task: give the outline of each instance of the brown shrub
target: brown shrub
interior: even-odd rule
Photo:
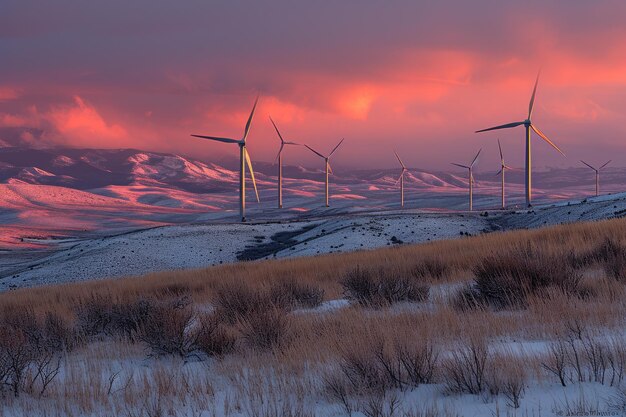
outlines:
[[[213,302],[215,309],[218,315],[229,324],[235,324],[242,319],[253,315],[257,312],[276,307],[271,299],[265,291],[260,291],[247,285],[242,281],[237,280],[223,283],[216,289],[216,293]]]
[[[198,318],[200,329],[196,338],[197,349],[209,356],[223,356],[232,353],[235,347],[236,337],[232,330],[225,326],[215,314],[208,314]]]
[[[150,315],[156,307],[156,301],[152,299],[139,299],[131,301],[114,301],[111,296],[94,295],[89,298],[79,303],[75,308],[76,322],[76,326],[79,332],[85,336],[90,337],[101,335],[121,337],[132,341],[136,341],[136,336],[140,329],[148,319]]]
[[[391,305],[398,302],[420,302],[426,300],[429,294],[429,289],[428,285],[422,284],[413,276],[403,274],[392,268],[386,267],[382,267],[375,270],[358,266],[356,268],[349,271],[344,275],[341,281],[345,298],[354,301],[362,306],[378,308]]]
[[[250,348],[261,351],[277,349],[281,348],[289,341],[291,334],[291,330],[290,321],[285,310],[271,306],[264,309],[258,309],[252,313],[240,318],[238,325],[240,331],[244,342]]]
[[[528,295],[536,295],[550,287],[557,288],[569,296],[581,296],[580,290],[581,274],[565,263],[561,257],[546,254],[529,245],[527,247],[496,256],[487,256],[473,268],[475,279],[475,288],[483,299],[491,306],[495,308],[520,307],[526,307]]]
[[[318,306],[322,303],[324,296],[324,290],[312,284],[299,282],[294,278],[282,280],[272,285],[269,290],[269,296],[273,304],[277,306],[289,309],[302,308],[313,308]]]
[[[187,357],[196,349],[199,330],[192,326],[194,318],[194,313],[192,308],[189,303],[181,302],[169,302],[153,306],[139,331],[139,337],[147,346],[150,351],[150,356],[173,355],[177,355],[183,357]]]

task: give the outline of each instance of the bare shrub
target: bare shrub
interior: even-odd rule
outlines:
[[[626,345],[623,339],[618,337],[616,337],[611,339],[608,345],[609,351],[608,360],[610,372],[610,377],[608,380],[610,386],[620,386],[624,378],[626,369]]]
[[[607,276],[615,279],[620,282],[626,280],[626,248],[619,242],[607,236],[603,241],[587,251],[577,252],[570,252],[568,256],[568,262],[575,268],[583,268],[591,266],[595,264],[600,264],[604,270]]]
[[[542,363],[542,367],[549,372],[557,377],[562,386],[566,387],[566,373],[568,365],[567,358],[567,346],[563,340],[557,340],[549,345],[547,358]]]
[[[311,284],[299,282],[292,278],[282,280],[270,287],[269,292],[269,296],[274,305],[284,307],[289,309],[300,308],[313,308],[318,306],[322,303],[324,296],[324,290]]]
[[[525,369],[525,359],[521,359],[512,354],[502,354],[492,359],[492,366],[488,369],[487,382],[489,392],[493,395],[503,395],[507,400],[507,406],[517,409],[521,404],[521,399],[525,390],[527,379],[527,375]]]
[[[458,393],[479,394],[486,389],[486,383],[485,379],[489,356],[486,344],[483,340],[473,338],[463,344],[451,352],[450,357],[442,362],[443,375],[447,391],[451,393]]]
[[[244,341],[248,347],[260,351],[276,349],[282,347],[289,341],[291,334],[290,320],[284,310],[271,306],[264,309],[255,310],[254,313],[241,317],[238,326]]]
[[[484,299],[493,308],[526,307],[528,295],[541,295],[546,288],[553,287],[558,289],[569,296],[579,296],[579,284],[583,276],[571,267],[565,264],[562,259],[545,253],[529,245],[518,250],[495,256],[487,256],[473,268],[476,288]]]
[[[323,376],[323,380],[326,394],[330,397],[330,399],[340,403],[346,413],[351,416],[357,405],[353,397],[352,398],[353,393],[352,388],[342,374],[335,372],[328,372]]]
[[[401,401],[396,392],[388,393],[390,392],[379,395],[372,395],[361,400],[360,411],[367,417],[395,417],[400,408]]]
[[[603,267],[606,275],[613,278],[618,281],[622,282],[626,282],[626,248],[617,242],[607,237],[604,242],[599,247],[597,250],[598,257],[603,263]]]
[[[235,347],[236,337],[233,333],[233,331],[223,324],[218,316],[214,314],[207,314],[198,319],[200,327],[196,339],[197,349],[209,356],[223,356],[233,352]]]
[[[253,313],[275,307],[268,294],[262,291],[252,288],[241,281],[231,281],[227,283],[223,283],[216,289],[216,293],[213,301],[217,314],[223,319],[230,324],[235,324],[242,319],[254,315]]]
[[[332,398],[340,402],[349,415],[355,408],[355,404],[361,404],[357,408],[367,415],[379,415],[378,412],[386,413],[395,409],[397,404],[389,399],[387,394],[391,390],[403,391],[409,388],[416,387],[423,383],[432,383],[437,370],[439,353],[429,339],[409,339],[404,336],[389,337],[378,333],[368,335],[367,342],[358,345],[348,344],[339,346],[339,360],[336,371],[328,374],[325,379],[326,389]]]
[[[197,339],[199,332],[197,328],[192,327],[194,316],[193,308],[187,303],[169,302],[154,306],[151,310],[140,331],[140,339],[146,344],[150,351],[150,356],[171,355],[177,355],[182,357],[186,357],[195,351]]]
[[[381,366],[376,356],[375,349],[356,349],[353,347],[343,347],[341,353],[339,364],[339,369],[349,388],[349,392],[353,395],[366,395],[377,394],[381,395],[394,386],[395,382],[388,371]]]
[[[75,308],[75,312],[78,330],[87,337],[91,337],[101,335],[122,337],[132,341],[136,340],[137,334],[144,323],[148,320],[156,305],[156,301],[149,299],[143,299],[127,302],[115,302],[110,296],[94,295],[89,298],[79,303]]]
[[[35,357],[35,351],[29,342],[25,334],[21,329],[4,325],[0,325],[0,360],[2,363],[0,366],[0,376],[2,376],[2,383],[9,386],[15,397],[18,397],[23,387],[27,369]]]
[[[420,302],[426,300],[429,294],[429,285],[421,284],[415,277],[404,274],[391,268],[380,268],[376,270],[358,267],[349,271],[345,274],[341,280],[344,296],[348,299],[354,301],[363,306],[370,307],[383,307],[399,302]]]
[[[434,382],[439,363],[439,351],[430,340],[423,338],[416,340],[409,340],[397,338],[395,342],[395,353],[406,375],[405,378],[408,384],[416,387],[422,384],[429,384]]]

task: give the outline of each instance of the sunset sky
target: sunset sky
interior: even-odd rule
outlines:
[[[254,160],[272,161],[279,144],[267,117],[270,113],[288,139],[305,142],[325,153],[342,137],[346,138],[345,148],[337,154],[335,165],[362,167],[389,167],[397,165],[391,149],[397,149],[410,166],[432,169],[449,169],[449,162],[467,162],[480,147],[485,147],[480,169],[497,169],[497,137],[501,139],[511,165],[523,165],[523,128],[476,135],[473,130],[525,119],[535,74],[542,68],[533,121],[566,152],[566,159],[535,136],[533,161],[538,168],[577,166],[581,158],[595,164],[612,158],[617,166],[626,166],[626,4],[621,1],[392,1],[357,0],[351,1],[195,1],[147,0],[69,1],[1,0],[0,5],[0,127],[19,126],[43,128],[45,144],[110,148],[127,147],[180,153],[206,160],[235,153],[237,147],[190,138],[191,133],[239,137],[257,91],[262,94],[248,147]],[[286,163],[311,165],[317,162],[309,152],[291,149]]]

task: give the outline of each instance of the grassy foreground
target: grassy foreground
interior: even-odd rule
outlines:
[[[622,333],[626,315],[626,220],[617,219],[600,222],[573,224],[542,229],[489,234],[427,244],[287,260],[242,263],[199,270],[161,273],[146,276],[25,289],[0,294],[0,410],[14,415],[243,416],[322,416],[331,415],[402,416],[476,415],[476,407],[489,414],[523,412],[527,415],[554,415],[571,412],[615,412],[625,410],[626,344]],[[574,387],[581,393],[575,402],[554,402],[538,407],[533,399],[543,392]],[[587,401],[582,393],[590,383],[600,387],[607,396],[600,401]]]

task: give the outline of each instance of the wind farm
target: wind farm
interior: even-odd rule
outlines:
[[[626,186],[626,117],[625,2],[598,2],[377,2],[147,2],[38,2],[22,0],[3,7],[0,16],[0,310],[0,416],[15,417],[515,417],[626,416]]]

